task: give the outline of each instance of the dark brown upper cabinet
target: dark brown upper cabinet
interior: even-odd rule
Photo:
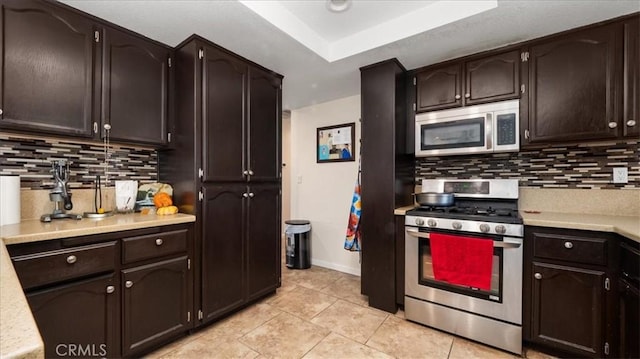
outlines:
[[[252,66],[231,55],[212,46],[203,46],[203,97],[205,102],[203,109],[203,182],[224,182],[277,180],[280,175],[280,127],[281,79],[265,71]]]
[[[102,77],[102,101],[101,126],[110,125],[110,139],[117,141],[162,145],[167,143],[168,104],[169,82],[169,68],[171,61],[171,53],[170,49],[129,33],[107,27],[104,31]],[[106,131],[99,131],[103,136]]]
[[[245,160],[245,142],[244,138],[246,107],[246,88],[248,69],[247,64],[234,57],[212,46],[204,46],[202,50],[203,112],[202,150],[204,176],[202,180],[206,182],[219,181],[245,181],[247,168]]]
[[[267,72],[252,66],[249,70],[249,99],[247,148],[248,152],[247,161],[249,165],[247,169],[251,181],[273,181],[279,179],[281,169],[280,162],[281,151],[280,147],[281,89],[281,79]]]
[[[462,106],[462,63],[456,63],[446,66],[429,69],[416,75],[416,89],[417,93],[416,106],[416,112],[423,112]]]
[[[520,98],[520,63],[521,59],[519,50],[510,51],[465,61],[454,62],[445,66],[439,66],[419,72],[416,76],[417,97],[416,112],[422,112],[483,103],[516,98]]]
[[[96,28],[93,22],[68,10],[43,1],[21,0],[1,0],[0,46],[2,53],[0,60],[0,127],[5,129],[82,137],[93,137],[92,125],[94,114],[93,99],[95,58],[99,56],[100,49],[96,45]]]
[[[471,105],[488,102],[519,98],[520,94],[519,80],[520,78],[520,51],[515,50],[466,62],[465,67],[465,88],[464,101],[465,105]]]
[[[637,138],[640,134],[640,29],[638,16],[624,23],[624,70],[623,83],[624,89],[623,116],[621,125],[624,129],[624,136],[633,137]]]
[[[528,86],[529,90],[528,103],[528,113],[522,112],[523,145],[530,144],[617,138],[621,133],[621,127],[619,123],[620,77],[622,62],[622,26],[618,22],[610,25],[593,28],[571,33],[531,46],[528,61]]]

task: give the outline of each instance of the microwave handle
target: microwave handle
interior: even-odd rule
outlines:
[[[492,113],[487,113],[486,115],[485,128],[485,133],[487,150],[491,150],[493,146],[492,141],[493,136],[492,132],[493,128],[493,124]]]

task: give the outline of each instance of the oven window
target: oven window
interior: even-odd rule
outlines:
[[[475,147],[485,147],[485,117],[475,118],[440,123],[420,124],[421,138],[421,150],[427,150],[460,148]]]
[[[432,264],[431,250],[429,240],[421,238],[419,241],[419,273],[418,280],[420,284],[466,295],[501,303],[502,299],[503,255],[503,248],[498,247],[494,247],[492,267],[491,288],[487,290],[454,284],[442,281],[436,280],[434,276]]]

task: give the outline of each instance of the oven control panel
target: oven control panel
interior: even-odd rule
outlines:
[[[449,230],[472,233],[480,233],[516,237],[523,237],[524,226],[520,224],[498,223],[484,222],[473,220],[468,220],[441,218],[431,218],[419,216],[406,215],[405,218],[405,225],[408,226],[425,228]]]

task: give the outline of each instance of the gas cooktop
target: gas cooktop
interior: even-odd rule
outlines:
[[[490,206],[486,207],[468,207],[454,206],[452,207],[419,207],[415,209],[407,211],[405,215],[417,216],[422,217],[441,218],[459,219],[488,222],[520,224],[524,222],[516,209],[510,208],[495,208]]]

